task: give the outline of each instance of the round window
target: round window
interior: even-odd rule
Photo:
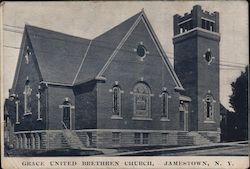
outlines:
[[[137,55],[141,57],[144,57],[146,53],[146,49],[145,46],[141,45],[140,44],[137,48]]]
[[[211,51],[207,51],[205,54],[205,59],[207,62],[211,62],[212,58]]]

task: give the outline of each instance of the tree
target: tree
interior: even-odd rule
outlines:
[[[235,140],[248,140],[248,65],[243,73],[242,71],[241,74],[236,80],[236,81],[231,83],[232,90],[232,94],[229,101],[231,105],[235,112],[235,116],[234,117],[236,122],[238,122],[235,125],[237,132],[236,130],[237,135],[235,135]]]

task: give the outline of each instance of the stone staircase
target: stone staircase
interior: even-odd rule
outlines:
[[[196,145],[205,145],[212,144],[212,142],[197,132],[193,131],[189,132],[188,131],[187,136],[194,138],[193,139],[193,144]]]
[[[67,145],[71,148],[74,149],[83,149],[85,148],[83,144],[77,135],[74,131],[68,129],[64,129],[63,132],[63,137],[64,139],[62,140],[65,140]]]
[[[189,145],[193,145],[193,137],[188,135],[188,132],[184,131],[183,132],[179,132],[177,135],[178,144],[177,142],[178,145],[183,145],[188,146]]]

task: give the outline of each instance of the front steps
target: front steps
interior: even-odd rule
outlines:
[[[184,131],[182,132],[178,132],[177,137],[177,144],[180,145],[186,146],[195,145],[208,145],[214,143],[204,136],[200,134],[196,131],[192,131],[188,132],[189,131]],[[63,147],[67,148],[80,149],[84,149],[86,148],[74,130],[64,129],[62,135],[62,141]]]
[[[66,129],[64,130],[63,131],[63,141],[65,141],[68,147],[72,148],[73,149],[83,149],[85,148],[83,144],[75,132],[71,130],[67,129]]]
[[[177,137],[177,145],[183,145],[188,146],[189,145],[193,145],[193,137],[186,135],[189,133],[187,132],[178,132]]]
[[[194,138],[193,139],[193,145],[208,145],[214,143],[212,142],[197,132],[193,131],[189,132],[188,131],[187,136]]]

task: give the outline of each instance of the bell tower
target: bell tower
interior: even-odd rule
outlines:
[[[220,128],[219,89],[219,44],[220,40],[219,27],[219,13],[217,12],[210,13],[202,10],[201,6],[197,5],[193,7],[190,13],[186,13],[182,16],[178,15],[174,15],[174,35],[173,39],[174,49],[174,67],[177,74],[184,87],[187,96],[191,97],[192,101],[190,105],[189,116],[189,130],[201,132],[211,136],[213,133],[217,133],[213,136],[218,142],[219,136]]]

